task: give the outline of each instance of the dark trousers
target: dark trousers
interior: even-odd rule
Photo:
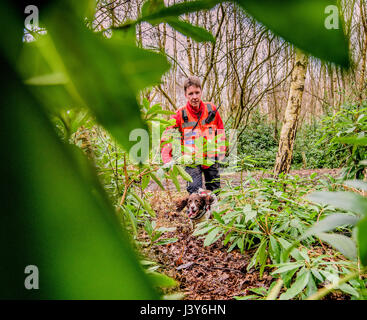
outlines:
[[[220,189],[220,183],[219,164],[215,162],[215,164],[204,170],[200,165],[194,167],[190,167],[186,166],[185,171],[193,178],[193,182],[187,182],[187,191],[191,194],[198,191],[199,188],[203,188],[203,184],[202,173],[204,173],[205,181],[205,185],[206,189],[212,191]]]

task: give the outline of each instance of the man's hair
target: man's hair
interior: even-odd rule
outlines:
[[[199,87],[201,90],[201,82],[199,78],[195,76],[191,76],[187,78],[184,83],[184,92],[186,93],[187,88],[191,86]]]

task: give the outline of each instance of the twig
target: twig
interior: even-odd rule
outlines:
[[[164,96],[173,107],[175,111],[177,108],[177,106],[176,105],[169,96],[162,88],[161,85],[158,85],[157,87],[158,89]]]
[[[280,278],[279,278],[276,284],[270,292],[266,299],[267,300],[275,300],[279,294],[279,293],[283,286],[283,280]]]

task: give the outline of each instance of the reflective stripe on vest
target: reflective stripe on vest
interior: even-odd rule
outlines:
[[[202,121],[202,125],[206,125],[206,120],[210,113],[211,112],[213,111],[211,104],[207,103],[206,106],[207,106],[208,116],[203,120]],[[213,122],[215,118],[215,116],[212,121],[210,122]],[[209,121],[208,125],[210,123]]]
[[[182,117],[185,123],[186,122],[188,121],[188,118],[185,107],[183,110],[182,108]]]

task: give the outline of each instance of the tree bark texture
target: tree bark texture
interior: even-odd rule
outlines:
[[[287,105],[279,141],[279,146],[274,169],[274,174],[278,175],[281,173],[289,173],[292,159],[293,149],[297,129],[297,125],[300,113],[305,82],[308,62],[308,57],[298,51],[296,51],[295,67],[292,73],[291,83]]]

